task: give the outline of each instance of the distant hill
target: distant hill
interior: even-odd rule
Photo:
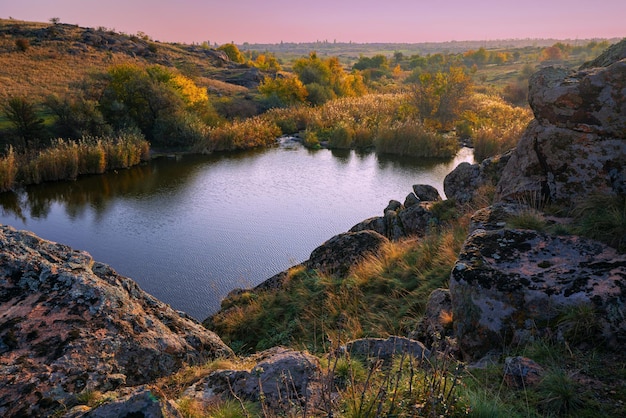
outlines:
[[[53,93],[64,94],[76,88],[89,74],[101,72],[113,64],[133,62],[142,65],[158,64],[179,69],[183,74],[193,77],[197,83],[219,93],[231,94],[246,89],[237,85],[238,79],[250,69],[230,61],[224,53],[212,48],[193,45],[162,43],[153,40],[147,35],[129,35],[112,31],[105,28],[84,28],[76,25],[28,22],[0,18],[0,98],[10,96],[26,96],[34,98],[41,98]]]

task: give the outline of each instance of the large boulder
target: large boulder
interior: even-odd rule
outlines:
[[[353,226],[349,232],[370,231],[374,231],[384,236],[390,240],[395,241],[408,237],[415,236],[424,236],[431,224],[436,221],[431,209],[433,201],[421,201],[412,193],[407,196],[406,203],[409,205],[404,205],[397,201],[392,200],[389,205],[385,208],[383,216],[369,218]]]
[[[593,193],[614,194],[626,194],[626,59],[624,55],[626,44],[625,40],[576,72],[552,67],[544,68],[532,76],[529,82],[529,102],[536,118],[527,128],[503,173],[497,188],[497,198],[504,200],[535,199],[555,201],[562,204],[570,204]]]
[[[102,391],[147,383],[176,371],[185,364],[202,362],[218,357],[233,355],[231,350],[214,334],[197,322],[142,291],[135,282],[118,274],[108,266],[93,260],[88,253],[74,250],[66,246],[41,239],[31,233],[17,231],[11,227],[0,226],[0,373],[0,416],[49,415],[58,407],[71,405],[78,393],[85,391]]]
[[[350,268],[369,254],[376,253],[380,247],[389,240],[375,231],[366,230],[355,232],[349,232],[337,235],[333,237],[314,250],[311,254],[309,259],[303,263],[307,268],[319,270],[328,273],[341,277],[347,274]]]
[[[275,347],[252,356],[248,361],[252,361],[256,364],[249,370],[220,370],[199,381],[186,390],[182,397],[192,398],[205,403],[211,403],[216,396],[225,397],[235,396],[239,398],[254,401],[261,401],[273,411],[290,412],[295,405],[297,409],[313,408],[321,402],[321,367],[318,359],[308,353],[290,350],[282,347]]]
[[[396,336],[392,336],[386,339],[378,338],[367,338],[359,339],[348,342],[341,350],[352,356],[381,360],[385,362],[390,362],[395,358],[399,358],[404,355],[409,355],[420,361],[426,360],[431,356],[431,352],[419,341],[408,338]]]
[[[494,349],[498,350],[511,344],[524,343],[534,336],[567,334],[568,322],[560,320],[569,316],[571,321],[594,322],[590,325],[597,333],[597,338],[614,345],[626,342],[626,256],[598,242],[573,236],[554,236],[535,231],[502,228],[489,230],[479,229],[473,231],[465,242],[451,275],[450,284],[455,333],[460,349],[468,358],[477,359]],[[578,309],[580,317],[572,316]]]
[[[462,204],[472,201],[482,186],[495,186],[499,180],[503,171],[511,156],[512,151],[508,151],[504,154],[488,158],[479,163],[473,164],[466,162],[461,163],[444,178],[444,191],[448,199],[453,199],[458,203]]]

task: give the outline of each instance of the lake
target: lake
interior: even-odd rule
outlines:
[[[146,291],[175,308],[201,320],[219,309],[221,299],[234,288],[254,286],[275,274],[308,258],[311,251],[331,237],[372,216],[380,216],[391,198],[402,202],[414,184],[423,183],[435,186],[443,196],[443,178],[462,161],[473,162],[472,151],[464,147],[452,161],[436,161],[358,153],[353,151],[308,150],[295,142],[283,139],[280,146],[260,151],[208,156],[191,155],[174,158],[159,158],[140,166],[103,175],[83,177],[74,182],[60,182],[28,187],[15,193],[0,193],[1,223],[32,231],[41,237],[87,251],[97,260],[108,264],[121,274],[132,278]]]

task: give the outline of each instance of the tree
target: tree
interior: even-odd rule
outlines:
[[[412,87],[413,103],[421,120],[426,123],[442,129],[450,129],[463,110],[464,100],[469,94],[472,86],[471,81],[471,77],[466,74],[462,67],[452,67],[446,72],[439,72],[433,73],[427,72],[420,74],[418,80]]]
[[[60,19],[57,17],[53,17],[49,19],[50,20],[48,21],[54,25],[56,25],[60,23]]]
[[[307,90],[303,83],[296,77],[287,77],[279,78],[265,77],[263,81],[258,88],[259,92],[272,102],[270,107],[281,107],[293,104],[303,103],[305,101],[308,94]]]
[[[37,115],[36,108],[34,104],[26,99],[19,97],[11,97],[2,107],[3,113],[13,126],[16,134],[22,143],[22,147],[37,147],[44,133],[44,120]]]
[[[216,117],[210,104],[206,90],[200,88],[191,80],[165,67],[156,65],[143,68],[130,64],[122,64],[110,68],[107,75],[107,82],[100,100],[100,108],[107,121],[119,129],[136,126],[149,140],[164,141],[168,139],[159,133],[167,126],[168,132],[179,133],[190,141],[194,141],[200,138],[203,127],[199,120],[208,121]],[[170,138],[183,147],[185,140],[178,138]]]
[[[234,43],[228,43],[216,48],[219,50],[224,52],[228,57],[231,61],[238,63],[244,63],[245,59],[238,48]]]

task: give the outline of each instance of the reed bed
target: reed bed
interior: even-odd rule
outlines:
[[[15,187],[16,183],[24,185],[37,184],[48,181],[73,180],[84,174],[101,174],[108,170],[127,168],[136,165],[149,158],[149,144],[142,136],[134,134],[125,134],[118,137],[98,138],[84,138],[78,141],[73,141],[58,139],[48,148],[35,153],[22,154],[17,157],[11,148],[6,156],[0,159],[0,191],[6,191]]]

